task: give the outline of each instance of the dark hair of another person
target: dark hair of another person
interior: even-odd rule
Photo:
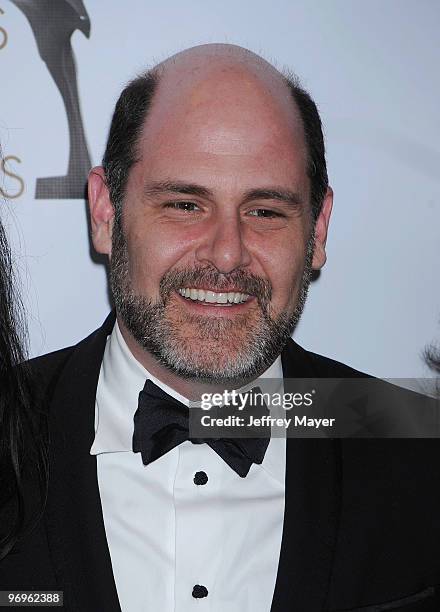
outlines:
[[[0,454],[0,506],[2,510],[2,523],[0,527],[0,560],[8,553],[27,528],[27,518],[36,518],[29,516],[26,500],[24,479],[29,470],[38,472],[43,500],[47,477],[47,468],[45,447],[35,429],[35,417],[31,399],[31,377],[25,361],[25,329],[21,304],[15,290],[14,274],[10,250],[3,227],[0,221]]]
[[[153,68],[130,82],[121,93],[116,105],[111,124],[107,144],[102,163],[105,173],[105,177],[111,200],[115,208],[117,218],[121,213],[123,200],[130,169],[139,159],[138,145],[142,129],[160,78],[158,71]],[[308,174],[311,186],[311,201],[313,220],[317,220],[328,186],[328,179],[325,155],[325,148],[321,120],[315,103],[308,92],[301,88],[298,79],[287,73],[283,78],[299,111],[303,124],[308,155]]]
[[[440,347],[435,345],[436,344],[431,344],[425,349],[424,354],[424,358],[426,363],[429,367],[431,369],[440,375]]]

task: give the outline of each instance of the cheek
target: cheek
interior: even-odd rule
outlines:
[[[157,290],[160,281],[164,274],[180,263],[191,250],[191,243],[182,232],[182,228],[175,229],[160,227],[152,225],[145,230],[135,229],[127,234],[127,242],[129,261],[129,271],[134,288],[153,288]]]
[[[270,280],[272,284],[273,294],[273,304],[284,307],[295,300],[301,285],[305,261],[305,252],[306,246],[301,240],[301,245],[293,245],[291,242],[283,248],[271,250],[270,257],[266,257],[265,267]]]

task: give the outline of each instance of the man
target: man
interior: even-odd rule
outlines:
[[[427,442],[272,438],[268,444],[232,445],[217,439],[193,444],[179,418],[190,399],[221,387],[234,388],[271,379],[360,376],[348,367],[303,350],[289,338],[302,312],[311,273],[325,264],[325,246],[333,195],[328,185],[320,120],[313,100],[297,85],[251,52],[229,45],[207,45],[179,53],[126,87],[116,107],[102,168],[92,169],[88,188],[95,250],[108,255],[116,315],[78,346],[35,360],[34,367],[41,377],[43,400],[49,407],[51,473],[44,521],[3,564],[2,579],[6,587],[62,589],[67,610],[95,611],[180,610],[240,611],[437,610],[439,601],[438,509],[438,499],[431,493],[438,486],[437,447]]]

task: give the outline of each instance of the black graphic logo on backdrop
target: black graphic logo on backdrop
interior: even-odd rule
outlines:
[[[35,38],[40,56],[45,63],[62,97],[66,111],[69,131],[70,149],[67,173],[65,176],[38,178],[35,197],[39,199],[80,199],[84,198],[87,177],[91,164],[80,109],[75,63],[71,40],[72,33],[78,29],[88,38],[90,34],[90,20],[82,0],[11,0],[25,15],[29,22]]]

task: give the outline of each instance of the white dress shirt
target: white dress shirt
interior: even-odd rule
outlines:
[[[279,559],[284,514],[285,458],[286,438],[271,438],[262,465],[253,464],[246,478],[241,478],[206,444],[194,445],[188,440],[147,466],[143,466],[141,453],[132,453],[133,417],[138,405],[138,396],[148,377],[170,395],[187,405],[189,401],[152,376],[132,355],[116,323],[112,333],[108,338],[100,373],[96,399],[95,427],[96,435],[90,452],[97,456],[98,481],[106,533],[117,590],[122,612],[203,612],[268,612],[271,606]],[[282,365],[279,357],[257,382],[261,387],[263,378],[282,379]],[[204,472],[208,479],[206,484],[194,484],[196,472]],[[206,588],[204,597],[194,598],[193,591],[195,584]]]

